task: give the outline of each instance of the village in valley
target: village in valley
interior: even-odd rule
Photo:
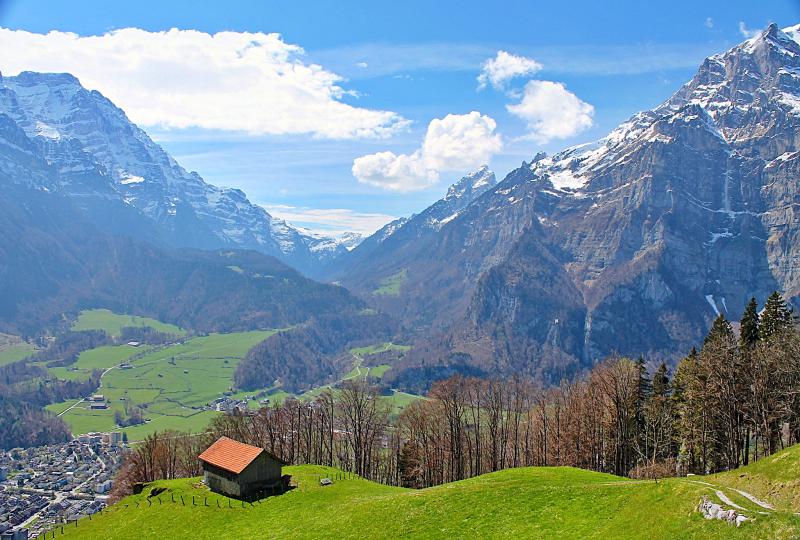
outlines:
[[[64,444],[0,451],[0,533],[13,539],[35,537],[44,532],[100,511],[106,505],[113,478],[121,463],[124,448],[121,432],[104,434],[94,433],[82,435]]]

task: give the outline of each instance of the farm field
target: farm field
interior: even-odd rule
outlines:
[[[391,350],[405,352],[411,349],[412,346],[395,344],[391,342],[386,342],[384,343],[350,349],[350,353],[358,357],[362,357],[373,354],[389,351]]]
[[[74,399],[48,405],[47,409],[63,418],[75,435],[89,432],[125,431],[131,441],[140,440],[153,432],[171,429],[196,432],[205,428],[217,412],[206,409],[207,404],[232,391],[234,372],[238,363],[253,346],[271,335],[276,331],[258,331],[228,334],[216,334],[188,339],[181,343],[159,347],[144,345],[137,347],[124,344],[98,347],[81,353],[75,363],[68,366],[47,368],[55,378],[71,380],[87,380],[96,369],[105,372],[97,393],[106,396],[108,409],[92,409],[89,402]],[[405,351],[411,347],[388,342],[352,349],[353,368],[336,383],[351,379],[381,379],[392,365],[363,366],[364,356],[392,350]],[[124,315],[117,315],[105,310],[94,310],[81,314],[81,329],[102,329],[111,333],[134,322],[173,332],[178,328],[155,321]],[[300,395],[289,394],[278,387],[265,390],[271,403],[280,403],[290,396],[303,400],[312,399],[336,384],[320,386]],[[388,403],[394,416],[422,397],[393,390],[391,394],[380,398]],[[129,417],[133,407],[141,409],[146,423],[122,428],[117,425],[116,416]],[[251,409],[260,407],[259,391],[240,391],[228,395],[235,399],[247,400]]]
[[[18,361],[35,352],[34,346],[26,342],[15,339],[4,339],[7,338],[11,338],[11,336],[0,335],[0,366],[9,364]]]
[[[744,538],[795,539],[800,529],[799,507],[785,504],[768,511],[733,489],[727,482],[734,477],[754,480],[743,487],[768,500],[769,492],[755,491],[758,486],[784,474],[775,470],[786,465],[792,471],[800,461],[800,447],[793,447],[760,468],[750,466],[726,475],[666,479],[659,481],[639,481],[567,467],[511,469],[419,491],[390,487],[359,479],[335,480],[333,486],[319,486],[320,477],[336,477],[336,470],[314,465],[284,467],[298,487],[282,495],[246,505],[209,492],[197,478],[154,482],[142,494],[129,497],[92,519],[64,529],[66,538],[160,538],[167,529],[173,537],[209,538],[251,538],[269,531],[268,537],[281,538],[613,538],[627,539],[672,538],[735,539]],[[718,520],[707,520],[694,510],[703,496],[720,503],[720,493],[742,507],[742,513],[752,518],[739,528]],[[145,502],[153,487],[165,488],[158,498]],[[187,502],[194,497],[198,505],[173,503],[182,496]]]
[[[187,332],[174,325],[165,323],[151,318],[129,315],[117,314],[105,309],[83,310],[71,328],[75,331],[90,330],[102,330],[114,337],[118,337],[121,333],[121,329],[125,327],[149,327],[160,332],[182,336]]]
[[[79,355],[78,359],[74,364],[64,367],[53,367],[47,368],[52,374],[60,379],[77,380],[87,380],[95,370],[104,370],[125,362],[136,356],[145,355],[152,348],[147,346],[135,347],[124,345],[115,346],[105,346],[85,351]]]
[[[141,408],[147,423],[124,428],[130,440],[142,439],[149,433],[171,429],[190,431],[201,431],[216,413],[203,407],[231,389],[235,368],[250,348],[272,335],[275,331],[255,331],[229,334],[213,334],[208,336],[192,338],[181,344],[143,350],[126,346],[104,347],[84,352],[76,365],[78,371],[68,371],[58,376],[76,377],[93,369],[104,369],[128,360],[130,369],[113,368],[105,375],[97,392],[105,396],[110,407],[105,410],[92,410],[85,401],[65,412],[76,400],[49,405],[48,409],[62,417],[76,434],[94,431],[120,430],[115,423],[115,412],[126,418],[134,406]]]

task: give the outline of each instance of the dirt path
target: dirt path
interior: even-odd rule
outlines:
[[[723,503],[728,505],[738,510],[746,510],[745,508],[737,504],[730,499],[725,493],[720,490],[716,490],[715,492],[717,496]]]
[[[749,493],[738,489],[732,489],[749,500],[755,504],[765,509],[770,510],[775,510],[774,506],[767,502],[761,500]]]

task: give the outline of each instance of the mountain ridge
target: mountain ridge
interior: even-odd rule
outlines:
[[[220,188],[207,183],[195,172],[188,172],[140,128],[131,122],[123,111],[97,91],[88,91],[73,75],[23,72],[14,77],[0,76],[0,112],[17,124],[55,171],[58,179],[37,185],[76,197],[100,195],[134,208],[153,223],[159,234],[147,239],[173,246],[205,249],[228,248],[253,249],[276,257],[306,273],[313,272],[321,260],[332,258],[347,250],[333,239],[321,243],[319,238],[306,234],[251,202],[240,189]]]
[[[674,360],[701,341],[713,318],[720,312],[735,320],[751,295],[762,301],[774,290],[779,290],[796,305],[800,296],[800,219],[800,189],[796,180],[800,162],[800,65],[799,26],[782,30],[772,25],[755,37],[704,61],[696,75],[661,106],[636,114],[597,142],[572,147],[551,156],[538,154],[470,204],[451,221],[417,247],[395,242],[382,258],[372,257],[341,279],[342,284],[404,321],[405,329],[421,328],[414,348],[389,375],[397,383],[413,385],[421,368],[530,374],[552,383],[575,375],[610,353],[646,355],[653,360]],[[370,293],[377,283],[403,268],[407,277],[398,297],[373,300]]]

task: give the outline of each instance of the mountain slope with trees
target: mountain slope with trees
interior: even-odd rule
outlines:
[[[338,314],[343,317],[358,313],[365,305],[342,288],[313,282],[275,259],[257,252],[170,250],[125,237],[109,234],[86,222],[69,201],[56,194],[14,186],[4,186],[0,199],[0,253],[4,262],[0,268],[0,327],[11,333],[32,334],[48,325],[58,324],[64,312],[78,313],[81,309],[103,307],[119,312],[145,315],[200,332],[248,330],[258,328],[280,328],[304,322],[316,314]]]

